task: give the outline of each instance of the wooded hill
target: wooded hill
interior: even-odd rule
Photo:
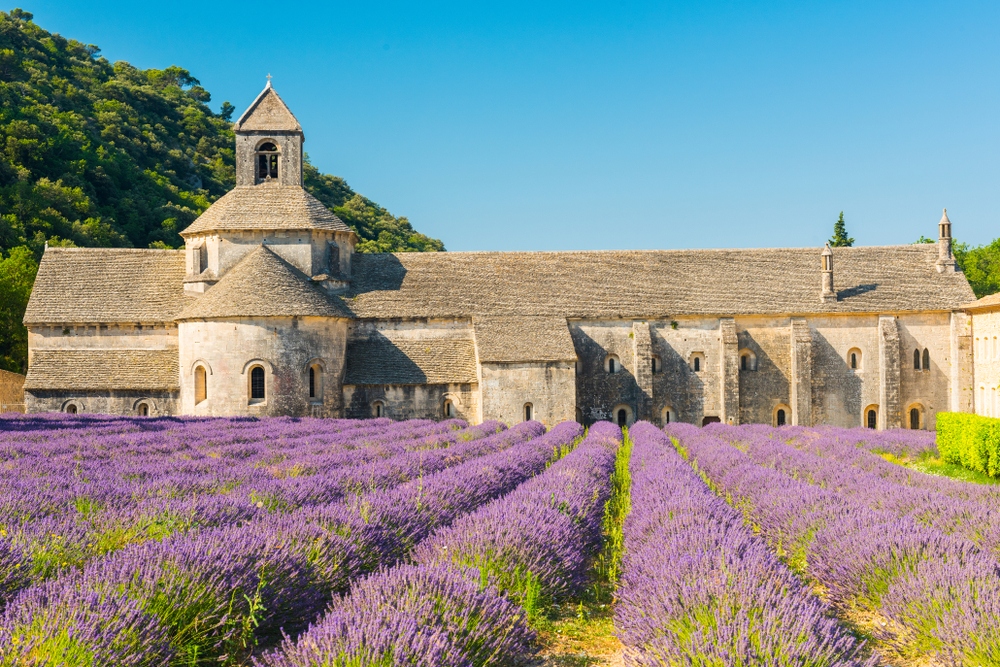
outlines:
[[[17,10],[0,14],[0,168],[0,249],[28,246],[37,258],[46,241],[51,245],[142,247],[182,247],[179,235],[204,209],[234,186],[234,137],[231,129],[234,106],[226,102],[218,114],[209,109],[210,95],[190,72],[179,67],[141,70],[123,61],[112,63],[100,56],[100,48],[47,32],[32,22],[31,13]],[[342,178],[322,174],[307,163],[304,186],[359,234],[359,252],[444,250],[442,242],[416,232],[404,217],[398,217],[352,190]]]

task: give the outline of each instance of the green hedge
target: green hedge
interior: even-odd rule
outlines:
[[[1000,419],[962,413],[937,413],[937,436],[936,443],[941,456],[946,462],[955,463],[995,478],[1000,476]]]

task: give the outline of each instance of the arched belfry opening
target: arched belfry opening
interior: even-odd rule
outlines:
[[[272,141],[268,140],[263,143],[257,148],[256,155],[257,170],[256,179],[258,183],[271,181],[278,182],[279,174],[279,150],[276,144]]]

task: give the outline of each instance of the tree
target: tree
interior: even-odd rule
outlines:
[[[0,260],[0,368],[22,374],[27,371],[27,354],[28,340],[27,331],[22,322],[38,266],[29,247],[20,246],[11,250],[7,258]]]
[[[222,120],[227,121],[232,121],[232,116],[235,110],[235,106],[228,101],[223,102],[219,116]]]
[[[841,211],[838,221],[834,224],[834,233],[832,238],[830,239],[829,244],[832,247],[853,247],[854,239],[847,236],[846,228],[843,211]]]

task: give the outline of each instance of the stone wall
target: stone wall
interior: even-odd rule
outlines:
[[[1000,309],[990,312],[980,312],[972,314],[972,348],[974,359],[974,408],[976,414],[994,417],[1000,416],[1000,399],[998,395],[1000,384]]]
[[[511,425],[525,420],[525,405],[530,404],[532,408],[532,418],[550,427],[562,421],[572,421],[576,419],[576,389],[575,364],[571,362],[537,362],[533,363],[485,363],[481,364],[482,410],[482,420],[495,419]]]
[[[207,269],[213,274],[216,280],[220,278],[241,260],[260,245],[265,244],[278,255],[311,278],[320,274],[335,274],[350,275],[354,246],[350,232],[333,232],[324,230],[270,231],[237,231],[193,236],[186,239],[186,275],[191,276]],[[337,265],[330,265],[329,242],[336,242],[339,251]],[[188,283],[187,287],[192,291],[205,291],[201,283]]]
[[[900,426],[907,429],[911,427],[910,413],[913,408],[918,410],[920,428],[932,430],[936,428],[936,412],[951,410],[951,382],[953,369],[951,318],[951,313],[902,314],[896,318],[900,340],[899,371],[900,388],[899,392]],[[928,352],[930,368],[914,369],[913,352],[920,349],[922,358],[925,348]]]
[[[241,131],[236,133],[235,147],[237,168],[236,175],[236,186],[252,186],[257,182],[255,153],[260,145],[269,140],[279,148],[279,164],[278,183],[282,185],[302,186],[303,137],[300,132]]]
[[[791,424],[792,337],[789,318],[741,318],[737,319],[738,354],[748,354],[748,368],[744,370],[741,363],[739,371],[739,423],[751,423],[774,424],[776,410],[782,407],[787,408],[786,421]]]
[[[86,413],[120,415],[139,415],[139,405],[144,402],[148,407],[148,416],[165,416],[174,415],[179,412],[178,394],[174,392],[153,391],[149,392],[133,391],[75,391],[71,392],[55,391],[25,390],[25,400],[28,413],[51,412],[66,412],[69,405],[75,406],[77,413]]]
[[[380,400],[384,406],[383,416],[396,420],[417,419],[445,419],[445,403],[450,400],[454,408],[453,417],[463,419],[472,424],[481,423],[478,384],[430,384],[423,385],[347,385],[343,387],[344,416],[348,418],[365,419],[374,417],[374,404]]]
[[[177,325],[170,323],[145,324],[133,323],[98,325],[33,326],[28,328],[29,344],[29,367],[32,352],[37,349],[176,349],[179,344]]]
[[[879,404],[880,357],[879,352],[878,319],[875,315],[813,317],[808,320],[813,342],[812,397],[812,423],[850,428],[863,426],[863,414],[866,407]],[[850,354],[853,350],[858,355],[857,368],[851,368]]]
[[[180,409],[181,414],[221,416],[237,415],[274,416],[278,415],[336,417],[343,413],[342,385],[347,331],[347,320],[313,317],[247,318],[184,322],[179,325],[181,386]],[[258,402],[250,398],[250,372],[254,365],[263,366],[265,375],[266,399]],[[207,373],[207,399],[195,405],[195,372],[196,365],[204,365]],[[321,396],[309,398],[309,367],[314,364],[321,366]]]

